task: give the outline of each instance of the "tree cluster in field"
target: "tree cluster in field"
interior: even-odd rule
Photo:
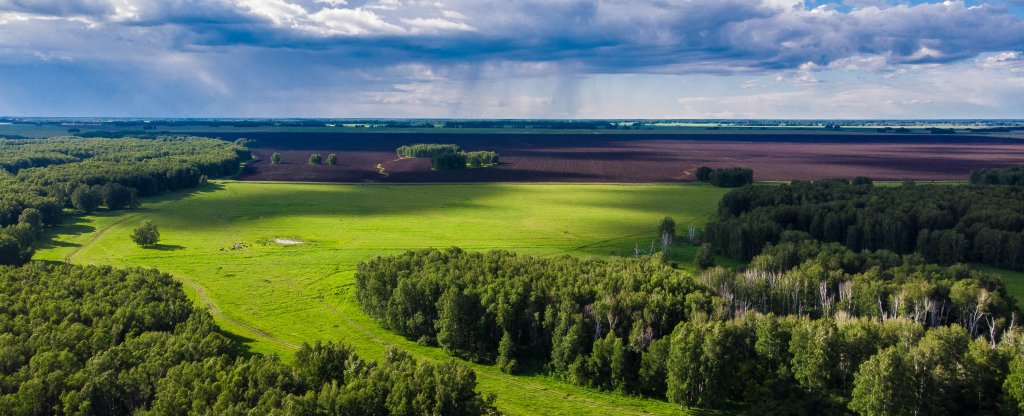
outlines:
[[[397,148],[396,152],[399,157],[406,158],[433,158],[437,156],[455,154],[462,152],[462,150],[458,145],[452,144],[414,144],[412,145],[405,145]]]
[[[1024,188],[989,186],[918,186],[884,187],[838,180],[795,182],[789,185],[741,188],[726,194],[720,202],[718,219],[706,227],[706,236],[718,251],[733,258],[750,259],[767,244],[777,242],[786,230],[802,231],[821,241],[838,242],[855,251],[885,249],[899,254],[918,253],[928,261],[949,264],[972,261],[1024,271]]]
[[[717,187],[741,187],[753,183],[753,169],[739,167],[723,168],[713,168],[702,166],[695,171],[695,176],[698,181],[712,184]]]
[[[325,161],[320,153],[312,153],[308,159],[308,164],[313,165],[319,165],[324,163]],[[326,164],[332,166],[337,165],[338,161],[337,154],[331,152],[326,159]],[[278,164],[282,163],[282,158],[280,153],[274,153],[271,158],[272,164]]]
[[[0,141],[0,200],[0,249],[0,264],[22,264],[31,257],[33,243],[43,227],[60,224],[65,206],[90,214],[102,205],[112,210],[139,207],[138,197],[154,195],[166,191],[197,186],[207,178],[228,175],[237,172],[240,162],[251,157],[247,148],[220,140],[194,137],[172,137],[153,139],[88,139],[69,137]],[[31,217],[40,216],[39,224],[33,222],[31,227],[21,226],[27,211]],[[31,232],[17,228],[31,228]]]
[[[477,151],[467,152],[462,150],[457,144],[416,144],[399,147],[396,152],[400,158],[430,158],[432,170],[449,170],[486,167],[498,164],[499,155],[492,151]]]
[[[972,171],[969,179],[971,184],[978,185],[1007,185],[1024,186],[1024,167],[1020,166],[1014,166],[1014,167],[983,169]]]
[[[1024,341],[1015,328],[1016,306],[999,280],[961,266],[948,268],[922,263],[918,255],[902,257],[888,252],[855,253],[842,247],[803,239],[771,247],[742,274],[714,267],[697,278],[646,259],[537,258],[501,251],[470,253],[458,249],[416,251],[361,263],[356,274],[356,296],[365,312],[389,329],[425,344],[436,344],[452,355],[495,364],[507,372],[540,370],[579,385],[663,398],[688,406],[752,408],[769,413],[836,413],[885,414],[886,406],[907,406],[905,414],[926,411],[931,414],[994,413],[999,409],[1013,411],[1024,398],[1024,387],[1009,381],[1024,378]],[[878,392],[915,387],[897,400]],[[897,356],[903,361],[896,374],[889,363]],[[938,352],[931,345],[951,338]],[[860,371],[866,361],[875,367]]]
[[[206,311],[196,309],[170,275],[143,269],[118,270],[107,267],[51,266],[35,263],[18,268],[0,268],[0,361],[0,413],[15,416],[67,414],[88,415],[184,415],[231,414],[328,415],[407,415],[411,414],[480,415],[493,413],[491,402],[475,392],[475,374],[465,366],[454,363],[418,363],[406,353],[392,349],[381,363],[360,359],[349,346],[334,343],[303,345],[291,365],[281,363],[276,356],[239,354],[237,345],[222,335]]]

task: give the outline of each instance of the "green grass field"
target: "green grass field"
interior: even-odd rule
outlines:
[[[353,295],[353,274],[360,261],[409,249],[456,246],[469,250],[507,249],[530,254],[548,256],[567,254],[587,256],[632,255],[634,247],[650,248],[660,219],[667,214],[676,219],[681,232],[690,224],[701,226],[714,212],[718,201],[727,190],[703,185],[577,185],[533,184],[426,185],[345,185],[226,182],[213,183],[197,191],[167,195],[146,200],[141,210],[117,213],[106,212],[69,219],[38,252],[35,259],[85,264],[156,267],[179,278],[197,303],[210,309],[220,325],[254,352],[278,353],[287,361],[298,344],[319,340],[340,340],[353,345],[364,358],[379,359],[388,346],[395,345],[425,359],[449,359],[440,349],[420,346],[382,328],[361,312]],[[490,366],[474,365],[482,391],[497,394],[499,408],[508,414],[679,414],[680,407],[662,401],[630,397],[577,387],[543,376],[509,376]],[[144,218],[157,223],[162,235],[160,246],[144,250],[130,242],[129,232]],[[672,258],[689,268],[693,248],[680,248]],[[285,245],[274,240],[296,240],[303,244]]]
[[[1002,277],[1006,285],[1008,293],[1018,300],[1018,306],[1024,306],[1024,272],[1010,270],[992,267],[980,264],[972,264],[971,267],[977,270]]]

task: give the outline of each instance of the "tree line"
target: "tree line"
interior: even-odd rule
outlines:
[[[792,230],[804,232],[821,241],[840,243],[855,251],[885,249],[899,254],[918,253],[927,261],[947,264],[972,261],[1024,271],[1024,188],[989,186],[873,186],[870,181],[823,180],[814,182],[795,182],[789,185],[744,187],[727,193],[719,203],[718,218],[706,227],[705,236],[721,254],[740,259],[749,259],[759,253],[765,244],[777,242],[785,231]]]
[[[753,170],[748,168],[739,167],[723,168],[712,168],[705,166],[701,166],[695,172],[695,176],[698,181],[712,184],[717,187],[739,187],[751,184],[753,183]]]
[[[996,168],[989,168],[972,171],[969,178],[970,183],[976,185],[1009,185],[1024,186],[1024,167],[1020,166],[1012,166],[1014,167]]]
[[[72,208],[88,214],[103,206],[113,210],[139,207],[139,197],[155,195],[162,192],[197,186],[207,178],[229,175],[237,172],[241,162],[250,158],[249,150],[240,145],[213,139],[193,137],[166,137],[154,139],[85,139],[71,136],[45,139],[0,140],[0,201],[0,264],[22,264],[31,257],[32,246],[43,228],[58,224],[62,221],[65,208]]]
[[[423,344],[440,346],[449,354],[496,365],[509,373],[542,371],[575,384],[666,399],[687,406],[756,410],[761,413],[893,414],[885,411],[910,403],[900,414],[993,414],[1023,410],[1024,386],[1012,382],[1024,376],[1023,341],[1016,328],[1017,306],[999,279],[961,267],[929,266],[918,256],[901,256],[886,251],[856,253],[837,244],[827,244],[793,236],[754,259],[744,273],[712,267],[698,277],[666,267],[655,259],[582,259],[574,257],[539,258],[502,251],[471,253],[459,249],[411,251],[397,256],[380,257],[358,265],[355,294],[365,312],[387,328]],[[939,387],[908,391],[898,401],[882,392],[922,385]],[[914,368],[909,376],[894,372]],[[949,366],[935,369],[931,362]],[[912,377],[915,385],[899,377]]]
[[[91,415],[185,415],[228,414],[335,415],[404,415],[417,414],[480,415],[496,413],[489,399],[476,392],[474,371],[454,362],[417,362],[408,354],[392,348],[380,362],[361,359],[349,346],[331,342],[302,345],[292,364],[284,364],[274,355],[244,354],[234,342],[223,336],[206,310],[196,309],[172,277],[154,270],[31,264],[18,268],[0,267],[0,357],[0,413],[13,416],[70,414]]]

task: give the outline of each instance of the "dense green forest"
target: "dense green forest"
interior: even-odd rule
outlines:
[[[855,251],[885,249],[899,254],[918,253],[927,261],[948,264],[971,261],[1024,271],[1024,188],[1003,186],[874,186],[869,182],[851,182],[838,180],[799,182],[778,186],[750,186],[727,193],[720,203],[718,218],[707,226],[705,236],[719,252],[734,258],[749,259],[758,254],[766,244],[777,242],[786,230],[802,231],[819,240],[840,243]]]
[[[475,373],[456,362],[418,363],[406,353],[392,349],[381,362],[361,360],[348,346],[328,342],[301,346],[292,365],[282,364],[276,356],[241,354],[238,345],[222,335],[206,311],[195,309],[173,277],[153,270],[135,269],[122,270],[105,267],[55,266],[33,263],[20,268],[0,267],[0,414],[7,415],[203,415],[214,414],[349,415],[481,415],[495,412],[489,401],[475,392]]]
[[[916,255],[902,256],[886,251],[856,253],[837,244],[820,243],[791,232],[785,241],[754,258],[748,271],[738,273],[715,267],[696,277],[671,269],[655,258],[623,259],[538,258],[501,251],[474,254],[457,249],[415,251],[392,257],[379,257],[358,266],[356,295],[365,311],[388,328],[422,343],[439,345],[451,354],[482,362],[493,362],[506,372],[545,372],[580,385],[663,398],[685,405],[758,409],[757,413],[810,414],[856,412],[860,414],[995,414],[1017,410],[1024,388],[1009,381],[1024,377],[1021,336],[1015,331],[1016,305],[999,279],[964,268],[929,265]],[[878,394],[878,390],[903,392],[899,400]]]
[[[162,192],[198,186],[205,179],[233,174],[238,171],[241,162],[251,157],[249,150],[240,145],[213,139],[193,137],[169,137],[153,139],[85,139],[71,136],[36,140],[0,140],[0,213],[0,264],[19,265],[31,258],[33,244],[43,228],[61,223],[64,208],[72,208],[85,212],[93,212],[101,206],[113,209],[138,207],[138,197],[155,195]]]

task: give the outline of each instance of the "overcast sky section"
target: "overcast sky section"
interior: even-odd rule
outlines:
[[[244,117],[676,118],[1024,118],[1024,2],[1018,0],[941,2],[873,0],[817,1],[777,0],[123,0],[0,0],[0,115],[21,116]]]

